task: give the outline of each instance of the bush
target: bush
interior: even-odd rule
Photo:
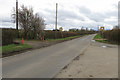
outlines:
[[[12,44],[14,39],[15,39],[17,35],[16,36],[17,32],[15,29],[2,28],[2,45],[5,45]]]

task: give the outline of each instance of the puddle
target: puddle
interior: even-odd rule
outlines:
[[[103,48],[107,48],[107,46],[100,46]]]
[[[117,48],[115,46],[111,46],[107,45],[108,46],[100,46],[103,48]]]
[[[95,42],[95,40],[90,40],[93,42]]]

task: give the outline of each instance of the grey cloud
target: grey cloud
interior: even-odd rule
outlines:
[[[58,15],[59,19],[63,20],[68,19],[77,19],[82,21],[86,20],[81,16],[80,16],[73,11],[71,9],[71,11],[60,9],[62,10],[57,11],[59,12]]]
[[[89,10],[91,9],[88,8],[83,6],[79,8],[79,12],[83,14],[90,19],[95,21],[96,22],[102,22],[105,21],[103,20],[112,16],[117,16],[117,11],[112,11],[108,12],[110,11],[103,13],[93,12]]]
[[[43,13],[42,11],[38,13],[40,14],[38,15],[42,15],[40,16],[46,19],[45,22],[47,24],[54,24],[55,22],[55,14],[53,14],[53,11],[48,9],[45,9]]]
[[[117,25],[118,23],[118,21],[106,21],[105,23],[112,25]]]
[[[75,12],[62,9],[58,10],[58,25],[64,27],[65,27],[66,30],[66,26],[68,28],[77,27],[78,28],[82,26],[93,28],[98,29],[94,26],[98,26],[96,25],[100,24],[99,21],[103,21],[104,19],[105,17],[106,19],[106,15],[99,13],[94,13],[89,10],[90,9],[85,8],[81,8],[82,12],[80,13],[84,13],[86,16],[86,17],[90,18],[90,19],[95,21],[95,23],[90,23],[92,24],[88,23],[85,23],[84,20],[86,20],[82,17],[76,14]],[[46,17],[46,23],[47,25],[51,24],[55,24],[55,11],[54,10],[46,9],[45,8],[44,12],[40,12],[40,15],[41,13],[44,17],[45,19]],[[81,22],[79,23],[75,23],[71,20],[78,20],[82,21],[82,24]],[[70,19],[70,20],[66,20],[66,19]]]
[[[66,26],[64,25],[69,26],[71,25],[69,24],[74,24],[74,23],[67,20],[67,19],[76,20],[84,21],[85,19],[82,17],[76,14],[75,12],[62,9],[59,9],[58,12],[58,25],[62,26]],[[44,9],[43,13],[42,10],[39,14],[43,16],[46,20],[46,24],[55,24],[55,15],[56,15],[54,10],[48,9]]]
[[[87,7],[83,6],[82,7],[78,7],[81,13],[87,14],[91,14],[90,8],[89,10]]]
[[[2,24],[0,24],[0,27],[9,28],[15,28],[15,24],[11,22],[2,22]]]
[[[14,29],[14,25],[15,25],[10,17],[0,17],[0,26],[7,28],[10,27],[8,28],[13,27]]]
[[[54,14],[55,12],[55,10],[47,8],[43,10],[45,11],[49,14]]]
[[[8,17],[3,17],[5,18],[1,17],[0,20],[0,22],[4,23],[5,22],[12,22],[12,19]]]

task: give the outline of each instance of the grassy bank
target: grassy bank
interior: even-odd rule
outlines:
[[[109,43],[109,41],[101,36],[100,34],[97,34],[94,38],[95,41],[106,43]]]
[[[64,38],[52,39],[47,39],[47,41],[55,41],[64,40],[68,40],[76,38],[81,37],[80,35],[78,36],[73,36]]]
[[[93,38],[96,39],[103,39],[103,37],[99,34],[98,34]]]
[[[5,54],[3,53],[8,53],[12,52],[19,51],[31,48],[33,47],[27,44],[16,44],[18,45],[14,44],[9,44],[11,45],[8,45],[0,47],[1,49],[2,47],[2,53]]]

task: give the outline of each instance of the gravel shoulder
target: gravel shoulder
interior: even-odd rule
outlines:
[[[93,41],[92,41],[90,46],[80,55],[77,57],[68,65],[55,76],[55,78],[118,78],[118,47],[117,45],[113,45],[109,44],[101,43]]]

